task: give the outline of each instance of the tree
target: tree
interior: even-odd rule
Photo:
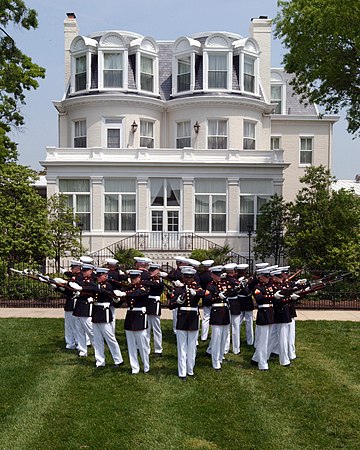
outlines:
[[[46,200],[40,197],[32,184],[37,178],[36,172],[26,167],[18,165],[14,163],[7,163],[1,168],[0,175],[0,259],[8,261],[8,267],[12,267],[16,262],[25,262],[30,264],[35,262],[41,265],[50,252],[50,245],[47,215]]]
[[[21,113],[21,106],[25,104],[25,91],[38,88],[38,83],[36,79],[45,77],[45,69],[32,62],[31,58],[23,54],[17,47],[15,42],[5,29],[9,24],[16,24],[28,30],[31,28],[35,29],[38,25],[37,18],[37,14],[35,10],[27,8],[24,2],[20,0],[3,0],[0,5],[0,165],[7,161],[13,161],[17,159],[16,144],[11,141],[5,134],[11,131],[12,126],[18,127],[24,125],[24,119]]]
[[[83,252],[80,236],[81,231],[74,220],[74,214],[72,209],[68,205],[65,196],[56,194],[48,199],[48,213],[49,229],[52,253],[47,256],[55,258],[55,268],[57,272],[60,272],[60,258],[67,256],[67,251],[73,256],[78,256]]]
[[[265,259],[273,256],[275,264],[279,264],[281,256],[284,256],[284,234],[287,215],[287,206],[284,201],[283,198],[275,194],[270,200],[261,207],[259,215],[257,219],[257,225],[256,236],[254,240],[254,247],[253,247],[256,258]]]
[[[360,198],[350,191],[342,190],[335,192],[331,190],[331,186],[335,179],[324,166],[308,167],[305,174],[299,181],[307,185],[298,192],[294,203],[289,204],[289,217],[285,239],[290,259],[292,264],[310,268],[341,269],[353,271],[358,271],[360,267],[359,255],[360,249]]]
[[[134,248],[125,248],[121,246],[117,246],[114,252],[113,257],[119,261],[119,266],[124,270],[134,267],[135,262],[134,257],[143,257],[144,255],[142,252]]]
[[[296,92],[305,102],[309,101],[324,106],[326,113],[336,113],[343,108],[347,109],[348,132],[359,135],[360,123],[360,36],[359,32],[360,14],[360,3],[349,0],[314,0],[310,1],[300,0],[279,0],[278,4],[280,11],[274,20],[275,28],[275,36],[281,39],[283,44],[288,51],[283,60],[286,71],[295,75],[291,84]]]
[[[194,249],[190,255],[190,258],[200,261],[209,260],[209,259],[214,260],[213,266],[226,264],[231,259],[231,255],[232,249],[227,245],[223,246],[218,246],[207,249]]]

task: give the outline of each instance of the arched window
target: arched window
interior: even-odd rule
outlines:
[[[86,37],[78,36],[72,41],[70,48],[71,58],[71,83],[70,92],[73,93],[90,90],[92,87],[92,74],[93,60],[97,58],[96,52],[98,43],[94,40]]]
[[[284,69],[271,69],[271,102],[274,106],[273,114],[286,114],[286,84],[284,74]]]
[[[136,69],[135,78],[138,91],[159,95],[159,77],[158,73],[159,69],[158,56],[158,46],[154,39],[148,37],[144,37],[131,41],[129,52],[135,55],[136,60],[135,65]]]
[[[175,41],[172,62],[172,95],[175,96],[178,94],[191,93],[194,91],[195,81],[195,55],[198,54],[201,44],[196,40],[185,37],[181,37]]]
[[[259,47],[256,41],[252,38],[238,40],[233,42],[234,52],[235,54],[239,54],[240,60],[239,66],[240,68],[240,74],[239,78],[240,84],[240,91],[258,96],[259,94]]]
[[[203,71],[203,85],[204,91],[217,91],[232,90],[232,72],[233,54],[231,41],[225,36],[221,34],[212,34],[205,41],[203,53],[204,60]]]
[[[112,32],[104,34],[99,43],[98,53],[99,59],[99,66],[98,70],[99,76],[99,89],[104,89],[108,90],[117,89],[127,89],[128,85],[128,66],[127,62],[128,58],[128,54],[127,47],[122,36],[117,33]]]

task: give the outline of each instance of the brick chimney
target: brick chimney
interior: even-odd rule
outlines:
[[[70,50],[70,46],[72,41],[79,33],[79,29],[77,24],[76,17],[75,13],[67,13],[67,17],[64,21],[64,34],[65,54],[64,63],[65,61],[64,70],[64,75],[65,89],[66,89],[71,73],[71,65]]]
[[[271,20],[266,16],[261,16],[258,18],[253,18],[250,27],[250,36],[254,38],[258,43],[261,51],[260,58],[260,65],[259,69],[261,84],[265,98],[270,103],[270,93],[271,71]]]

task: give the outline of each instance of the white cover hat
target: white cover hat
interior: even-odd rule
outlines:
[[[214,262],[214,260],[210,260],[212,259],[208,260],[205,260],[201,262],[201,265],[205,267],[210,267]]]
[[[116,259],[112,258],[108,258],[104,261],[108,264],[112,265],[116,265],[119,261]]]
[[[86,255],[80,257],[80,261],[84,263],[89,263],[87,264],[93,263],[94,259],[89,256],[84,256]]]

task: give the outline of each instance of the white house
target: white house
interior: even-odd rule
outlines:
[[[57,147],[48,147],[46,159],[40,163],[46,168],[48,196],[61,192],[67,196],[83,228],[83,241],[91,253],[134,235],[141,250],[190,250],[200,238],[222,245],[228,243],[238,254],[247,255],[250,236],[256,228],[256,220],[260,207],[275,193],[283,195],[286,200],[292,200],[300,186],[299,178],[310,164],[330,167],[332,146],[332,128],[338,117],[324,116],[321,120],[314,105],[303,106],[292,92],[289,82],[290,76],[281,69],[272,69],[270,65],[271,47],[271,23],[267,18],[252,19],[248,36],[244,37],[232,32],[210,32],[180,37],[174,41],[160,41],[128,31],[113,30],[93,33],[88,36],[80,36],[75,16],[72,12],[65,21],[65,93],[63,99],[54,103],[59,115],[59,141]]]

